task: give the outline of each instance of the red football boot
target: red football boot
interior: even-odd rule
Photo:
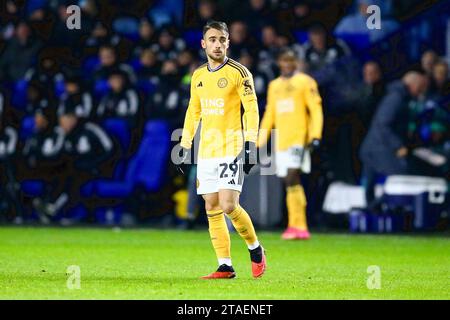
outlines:
[[[288,227],[283,233],[282,235],[282,239],[285,240],[293,240],[297,238],[297,235],[298,229],[292,227]]]
[[[253,261],[254,259],[252,256],[253,256],[252,251],[250,251],[251,255],[252,262],[251,261],[252,269],[252,274],[254,278],[258,278],[262,276],[264,273],[266,269],[266,261],[265,250],[260,245],[260,250],[262,250],[261,255],[262,253],[262,257],[260,262],[258,263]]]
[[[235,278],[236,276],[236,274],[232,266],[229,266],[225,264],[222,264],[216,271],[208,275],[201,277],[201,279],[228,279]]]
[[[305,240],[311,239],[310,238],[311,236],[308,230],[298,230],[297,232],[296,239]]]

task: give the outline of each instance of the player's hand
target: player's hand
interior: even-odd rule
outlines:
[[[185,172],[187,172],[187,161],[190,150],[185,148],[182,148],[181,151],[182,152],[181,157],[181,163],[176,165],[177,171],[183,175],[185,175]]]
[[[320,147],[321,143],[322,142],[318,139],[314,139],[307,145],[307,149],[310,150],[311,154],[312,153],[316,152]]]
[[[254,142],[246,141],[244,145],[244,148],[241,153],[235,160],[236,163],[240,158],[243,160],[243,169],[246,174],[249,174],[253,166],[257,164],[257,150],[256,145]]]
[[[396,152],[396,156],[399,158],[403,158],[407,156],[408,154],[408,148],[406,147],[403,147],[399,148]]]

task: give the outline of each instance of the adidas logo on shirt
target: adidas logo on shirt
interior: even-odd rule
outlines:
[[[228,184],[233,185],[235,185],[236,184],[233,178],[229,183],[228,181]]]
[[[200,81],[197,86],[197,89],[199,87],[203,87],[203,85],[201,81]]]

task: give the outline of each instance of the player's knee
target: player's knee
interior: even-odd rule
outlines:
[[[220,210],[220,208],[217,204],[213,203],[205,202],[205,209],[208,213],[208,211],[213,211]]]
[[[225,214],[229,214],[233,212],[237,207],[237,204],[235,202],[231,201],[222,201],[220,205],[221,208]]]

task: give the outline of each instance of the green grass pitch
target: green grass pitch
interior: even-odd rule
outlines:
[[[302,242],[283,242],[279,233],[261,232],[259,238],[267,250],[268,270],[262,279],[251,278],[248,252],[244,243],[236,234],[232,234],[232,252],[237,278],[230,280],[201,281],[198,277],[213,271],[217,265],[207,230],[185,231],[141,229],[135,230],[28,228],[2,227],[0,233],[0,299],[221,299],[450,299],[450,239],[444,234],[436,236],[418,236],[406,235],[396,236],[325,234],[314,234],[310,241]],[[372,265],[380,266],[382,288],[369,290],[367,286],[368,273],[367,268]],[[67,289],[67,267],[75,264],[80,267],[80,289]]]

